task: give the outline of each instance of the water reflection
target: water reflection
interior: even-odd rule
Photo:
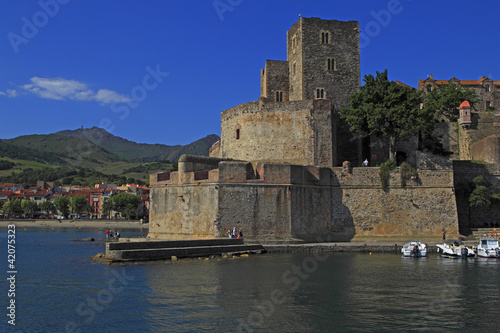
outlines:
[[[481,332],[496,331],[500,324],[498,313],[500,302],[500,261],[488,259],[451,260],[432,254],[426,258],[405,258],[395,254],[342,253],[330,254],[295,253],[291,254],[268,254],[237,259],[190,260],[135,263],[120,265],[106,265],[90,261],[89,256],[102,251],[103,247],[80,242],[69,242],[71,238],[89,237],[79,232],[38,232],[18,234],[18,300],[20,305],[18,328],[26,332],[41,331],[49,332],[62,331],[68,322],[75,322],[83,332],[291,332],[449,332]],[[115,273],[121,271],[135,279],[119,292],[91,318],[78,312],[78,307],[89,298],[95,298],[107,288]]]
[[[156,329],[172,331],[210,331],[299,332],[368,331],[486,331],[498,323],[499,287],[498,262],[477,260],[451,260],[432,255],[426,258],[403,258],[399,255],[361,254],[336,254],[314,264],[312,254],[297,254],[269,255],[238,259],[225,259],[156,264],[148,267],[148,285],[153,289],[149,299],[148,320]]]

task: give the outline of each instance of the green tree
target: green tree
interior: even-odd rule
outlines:
[[[89,217],[90,218],[94,212],[94,210],[93,206],[89,203],[87,202],[84,207],[83,210],[83,212],[87,214]]]
[[[57,209],[63,217],[67,218],[69,213],[70,198],[62,196],[61,197],[57,197],[54,201],[54,205],[55,205]]]
[[[48,215],[51,213],[55,213],[57,211],[56,207],[54,203],[48,200],[44,201],[40,204],[40,209]]]
[[[0,209],[1,211],[5,202],[2,200],[0,200]]]
[[[107,215],[109,219],[109,217],[111,212],[114,208],[113,201],[108,199],[108,201],[103,202],[102,209],[102,214]]]
[[[14,199],[4,204],[3,209],[4,213],[7,213],[12,216],[15,217],[23,213],[22,204],[21,206],[21,201],[17,199]]]
[[[8,161],[4,160],[0,160],[0,170],[8,170],[14,167],[16,164],[13,162]]]
[[[496,193],[492,193],[491,189],[491,185],[484,176],[481,175],[474,178],[471,185],[472,189],[469,198],[469,207],[486,207],[491,205],[491,200],[496,198],[496,200],[500,199],[500,194]]]
[[[21,206],[25,214],[31,218],[33,218],[35,214],[39,209],[38,205],[35,201],[31,200],[26,200],[22,202]]]
[[[113,209],[117,211],[122,215],[126,215],[127,219],[130,219],[130,217],[135,211],[141,203],[143,201],[139,195],[135,195],[123,193],[115,195],[110,198],[113,203]]]
[[[425,108],[433,112],[436,118],[443,116],[450,121],[456,121],[459,117],[459,112],[458,108],[463,101],[468,100],[472,108],[473,108],[479,101],[475,91],[467,87],[461,86],[457,86],[456,84],[449,82],[451,83],[435,85],[431,90],[426,88],[425,99]]]
[[[77,214],[80,215],[83,213],[88,211],[88,206],[87,197],[84,195],[77,195],[72,197],[70,201],[70,205],[72,212]]]
[[[376,77],[372,75],[365,75],[364,84],[357,93],[353,94],[350,99],[350,108],[342,108],[341,116],[350,126],[351,131],[359,137],[364,137],[374,134],[381,136],[388,136],[390,141],[389,150],[389,157],[391,161],[395,161],[395,144],[397,139],[406,139],[424,132],[431,132],[435,121],[434,113],[426,109],[421,109],[420,105],[423,100],[422,92],[410,87],[388,80],[387,69],[383,72],[377,72]]]

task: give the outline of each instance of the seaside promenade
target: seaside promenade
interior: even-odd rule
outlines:
[[[42,219],[0,219],[0,228],[7,228],[7,225],[14,224],[18,228],[80,228],[115,229],[123,230],[124,229],[148,229],[148,223],[142,223],[137,220],[88,220],[84,219],[72,220]]]

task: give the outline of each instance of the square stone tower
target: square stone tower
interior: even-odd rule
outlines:
[[[258,101],[244,103],[222,112],[221,117],[221,138],[219,148],[212,151],[210,156],[256,162],[290,163],[305,165],[338,166],[347,159],[357,166],[360,162],[360,142],[353,140],[348,127],[338,118],[338,113],[342,107],[349,106],[350,96],[358,90],[360,85],[359,22],[351,21],[324,20],[317,18],[301,18],[287,31],[287,61],[267,60],[261,72],[261,95]]]
[[[349,21],[325,20],[317,18],[306,18],[302,17],[287,31],[287,57],[289,69],[289,100],[327,99],[331,101],[336,110],[349,105],[349,97],[359,89],[360,83],[360,58],[359,35],[359,21]]]

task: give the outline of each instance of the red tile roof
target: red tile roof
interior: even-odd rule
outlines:
[[[413,87],[410,86],[398,80],[395,80],[394,82],[400,85],[401,85],[413,88]]]
[[[458,82],[462,85],[482,85],[484,80],[487,78],[483,77],[479,80],[458,80]],[[438,85],[444,84],[448,84],[449,83],[451,79],[449,80],[430,80],[428,81],[434,83]],[[418,84],[419,88],[424,85],[425,81],[429,79],[420,79]],[[491,82],[495,85],[500,85],[500,80]]]
[[[462,102],[460,106],[458,107],[460,108],[465,107],[469,107],[469,108],[471,107],[470,103],[466,100],[467,101]]]

